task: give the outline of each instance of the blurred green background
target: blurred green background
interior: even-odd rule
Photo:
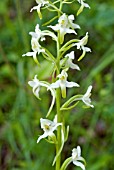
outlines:
[[[38,136],[44,132],[40,129],[39,118],[45,118],[51,99],[51,96],[43,89],[41,93],[42,100],[38,101],[32,93],[32,89],[28,86],[27,82],[33,78],[36,73],[40,80],[50,80],[51,64],[44,60],[42,56],[38,56],[41,62],[41,68],[38,68],[31,57],[26,57],[22,58],[22,54],[31,50],[29,31],[34,31],[35,26],[37,23],[41,24],[51,18],[55,14],[51,14],[47,11],[43,12],[44,19],[40,22],[36,12],[30,13],[30,10],[35,4],[34,0],[2,0],[0,3],[0,170],[50,170],[55,168],[51,166],[54,155],[54,146],[43,140],[38,144],[36,143]],[[92,96],[92,102],[96,108],[83,109],[80,102],[77,108],[63,114],[67,120],[66,123],[70,125],[70,131],[69,138],[64,147],[64,153],[62,156],[62,160],[70,156],[71,154],[71,150],[79,144],[82,148],[82,154],[87,162],[87,170],[114,170],[114,1],[102,0],[98,0],[94,1],[87,1],[91,7],[91,10],[85,8],[83,13],[76,19],[76,23],[81,26],[81,30],[78,30],[78,36],[84,36],[86,32],[89,32],[89,38],[88,47],[92,48],[92,53],[87,54],[86,56],[79,64],[82,72],[72,71],[68,79],[80,83],[80,89],[68,89],[68,97],[75,93],[81,92],[83,95],[86,91],[87,87],[91,84],[93,85]],[[77,9],[79,8],[79,4],[75,2],[73,5],[65,6],[64,10],[69,14],[76,14]],[[50,51],[55,52],[54,45],[50,38],[46,38],[46,45]],[[68,169],[72,170],[79,169],[71,164]],[[66,40],[72,37],[66,36]],[[51,117],[55,114],[54,110]],[[75,54],[78,56],[79,51]]]

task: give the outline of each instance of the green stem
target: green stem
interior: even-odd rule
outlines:
[[[57,89],[56,94],[56,102],[57,116],[57,122],[61,122],[61,117],[60,104],[61,96],[60,89]],[[61,146],[61,127],[59,126],[57,130],[57,139],[58,143],[56,145],[56,156]],[[61,154],[60,154],[57,159],[56,162],[56,170],[60,170],[61,158]]]
[[[57,117],[57,122],[61,122],[61,113],[60,109],[61,95],[61,93],[59,87],[56,91],[56,103]],[[61,127],[59,126],[57,130],[57,139],[58,143],[56,145],[56,156],[60,148],[61,144]],[[60,74],[60,55],[59,48],[60,50],[59,40],[57,43],[57,69],[58,67],[57,71],[57,75]],[[60,170],[61,159],[61,155],[59,155],[56,161],[56,170]]]
[[[59,87],[56,91],[56,106],[57,116],[57,120],[58,124],[60,122],[62,122],[61,113],[60,107],[61,101],[61,91]],[[57,70],[56,72],[58,76],[60,73],[60,60],[61,56],[60,47],[60,34],[58,31],[58,35],[57,48],[57,61],[56,66],[57,64]],[[60,125],[57,129],[57,139],[58,143],[56,145],[56,156],[59,151],[61,146],[61,128]],[[60,154],[57,159],[56,162],[56,170],[60,170],[61,164],[61,154]],[[61,10],[59,11],[58,12],[58,18],[60,17],[62,9],[62,4],[63,6],[62,0],[60,2],[59,10]]]
[[[57,118],[57,122],[61,122],[61,113],[60,109],[61,97],[61,92],[59,87],[56,91],[56,104]],[[57,69],[56,74],[59,75],[60,73],[60,47],[59,36],[60,36],[58,32],[57,50],[57,61],[56,66],[57,64]],[[56,145],[56,156],[57,154],[58,153],[61,146],[61,128],[60,125],[57,129],[57,139],[58,143]],[[56,162],[56,170],[60,170],[61,162],[61,154],[60,154],[57,159]],[[60,14],[58,11],[58,16],[59,18]],[[61,8],[61,2],[60,4],[60,10]]]

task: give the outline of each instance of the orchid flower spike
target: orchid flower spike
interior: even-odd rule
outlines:
[[[85,170],[85,165],[82,163],[81,162],[84,162],[85,163],[85,161],[83,157],[81,157],[81,149],[80,146],[77,146],[77,148],[75,148],[72,150],[72,161],[74,165],[78,166],[82,168],[82,170]],[[81,162],[80,162],[81,161]]]
[[[84,7],[89,8],[90,10],[90,6],[86,3],[84,1],[86,0],[77,0],[81,5],[81,6],[78,11],[77,14],[78,15],[83,11]]]
[[[79,66],[78,65],[73,63],[72,61],[74,58],[74,51],[71,52],[67,54],[66,54],[65,58],[68,58],[66,62],[65,66],[69,68],[80,70]]]
[[[75,30],[73,29],[80,29],[80,26],[76,24],[73,23],[74,17],[74,15],[69,15],[68,17],[65,13],[61,16],[60,17],[58,21],[58,22],[59,23],[54,26],[50,26],[52,25],[48,26],[53,29],[55,31],[59,32],[60,34],[60,38],[59,36],[60,40],[61,45],[64,41],[64,36],[67,32],[68,34],[72,33],[77,34]]]
[[[91,105],[91,99],[90,98],[91,94],[92,86],[90,85],[87,90],[86,92],[81,99],[82,99],[83,102],[88,106],[92,107],[93,108],[95,106]]]
[[[60,79],[58,80],[54,83],[53,83],[49,86],[52,88],[59,88],[60,86],[61,89],[63,99],[64,98],[66,98],[66,87],[70,88],[75,87],[79,87],[79,84],[78,84],[74,82],[68,82],[67,79],[68,75],[66,71],[64,70],[62,70],[61,75],[60,73],[57,77]]]
[[[51,104],[51,105],[47,114],[48,117],[54,105],[55,101],[55,93],[54,89],[51,88],[49,84],[46,83],[48,82],[40,81],[37,79],[37,75],[36,74],[33,80],[28,82],[28,83],[33,89],[33,94],[39,99],[40,99],[39,96],[40,87],[45,87],[52,92],[51,93],[51,94],[53,98]]]
[[[42,19],[42,15],[40,9],[40,8],[49,3],[49,1],[45,0],[36,0],[36,2],[38,5],[33,7],[30,11],[31,13],[33,10],[37,10],[38,14],[40,19]]]
[[[38,144],[40,140],[49,136],[49,137],[53,137],[54,133],[53,132],[58,129],[56,128],[61,125],[63,124],[61,123],[57,123],[53,121],[46,119],[41,118],[40,121],[41,125],[41,129],[43,129],[44,133],[44,134],[40,136],[37,140],[37,142]]]

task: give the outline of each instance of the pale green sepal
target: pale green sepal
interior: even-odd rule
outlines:
[[[55,102],[55,98],[53,97],[51,104],[51,105],[47,114],[46,117],[47,118],[50,114],[53,108]]]
[[[52,98],[51,105],[46,116],[46,118],[49,116],[53,108],[55,102],[55,98],[56,94],[55,96],[55,90],[51,88],[50,89],[50,84],[49,83],[45,81],[42,81],[40,82],[46,85],[44,86],[48,88],[46,89],[51,91]]]
[[[83,49],[83,52],[81,56],[79,57],[78,61],[82,60],[84,57],[86,53]]]
[[[72,161],[72,157],[70,157],[66,159],[63,163],[60,169],[61,170],[65,170]]]
[[[77,102],[73,105],[69,107],[65,108],[63,108],[59,109],[62,111],[65,110],[69,110],[75,108],[73,107],[77,107],[76,106],[79,102],[80,101]]]
[[[43,26],[44,26],[48,25],[56,19],[59,17],[57,16],[54,17],[50,20],[42,25]]]
[[[70,4],[74,2],[76,0],[72,0],[70,3],[70,1],[66,2],[63,2],[63,4]]]
[[[64,40],[64,34],[61,34],[61,36],[59,36],[60,44],[63,44]]]
[[[42,19],[42,15],[40,11],[41,10],[37,10],[38,15],[40,19]]]
[[[48,137],[49,140],[47,140],[54,144],[57,144],[57,140],[55,134],[53,132],[53,135],[49,136]]]
[[[63,111],[63,109],[68,107],[69,105],[75,101],[77,101],[81,99],[83,95],[76,95],[72,97],[63,104],[60,109],[62,109]],[[76,103],[75,102],[75,104],[76,104]]]
[[[51,140],[51,139],[52,138],[48,137],[50,139],[46,139],[44,140],[51,144],[57,144],[57,140],[55,143],[55,140]]]
[[[46,49],[45,50],[46,53],[45,54],[53,61],[55,61],[55,59],[53,55]]]
[[[45,139],[45,141],[51,144],[56,144],[54,142],[47,139]]]
[[[65,134],[65,143],[67,141],[69,133],[69,126],[67,126]]]
[[[67,44],[65,44],[61,47],[60,52],[64,51],[67,47],[73,43],[76,43],[79,42],[79,39],[73,39],[67,42],[65,43]],[[74,44],[71,46],[73,47]]]
[[[33,58],[37,65],[40,66],[40,64],[36,56],[37,55],[33,55]]]
[[[52,94],[52,100],[51,105],[46,116],[46,118],[49,116],[53,108],[55,101],[55,91],[54,91],[50,89],[50,90]]]
[[[91,107],[90,106],[84,105],[81,107],[86,109]]]
[[[80,161],[84,162],[85,167],[86,166],[86,162],[84,158],[82,156],[80,160]]]
[[[53,62],[53,59],[50,57],[43,53],[42,52],[43,57],[47,60]]]
[[[83,11],[84,7],[84,5],[81,5],[81,6],[77,12],[77,16]]]
[[[52,32],[48,30],[45,30],[41,32],[45,34],[45,36],[49,36],[52,37],[53,40],[57,41],[57,36]]]
[[[53,163],[52,164],[53,167],[55,163],[63,148],[65,141],[64,132],[63,127],[62,125],[61,132],[61,145],[59,150],[57,154],[54,159]]]
[[[62,89],[61,90],[63,99],[64,98],[66,98],[66,87]]]
[[[47,86],[48,90],[50,90],[51,91],[52,99],[51,105],[46,116],[46,118],[49,116],[53,108],[55,102],[55,98],[56,94],[55,96],[55,90],[49,87],[49,83],[45,82],[47,81],[42,81],[42,83],[45,83],[48,87]]]
[[[60,67],[66,69],[64,67],[67,60],[67,58],[63,58],[60,62]]]
[[[63,13],[60,9],[55,6],[54,3],[53,3],[50,1],[49,0],[50,4],[50,8],[51,7],[54,9],[56,9],[54,10],[61,14]],[[49,7],[48,9],[50,10]]]
[[[55,4],[61,1],[59,0],[56,1],[52,3]]]

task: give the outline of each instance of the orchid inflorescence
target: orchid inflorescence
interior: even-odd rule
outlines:
[[[31,44],[32,52],[28,52],[22,55],[24,56],[32,56],[34,60],[39,67],[40,63],[37,56],[40,54],[54,66],[52,72],[52,78],[53,82],[51,83],[45,81],[41,81],[37,78],[36,74],[33,79],[27,83],[32,87],[33,93],[39,100],[40,98],[39,92],[42,87],[46,88],[47,90],[51,92],[52,100],[51,104],[48,111],[45,119],[42,118],[40,119],[41,129],[43,129],[44,133],[38,137],[37,142],[38,144],[44,138],[47,142],[55,144],[56,154],[52,165],[55,165],[55,170],[65,170],[71,162],[75,165],[81,167],[81,169],[85,170],[85,159],[81,155],[81,150],[80,146],[78,146],[72,150],[72,156],[68,158],[61,164],[61,154],[64,144],[68,137],[69,130],[69,126],[65,127],[65,120],[63,121],[61,114],[66,110],[70,110],[77,106],[77,104],[81,101],[88,107],[95,107],[91,103],[90,95],[91,96],[92,85],[89,86],[85,94],[77,94],[73,96],[61,105],[62,98],[66,99],[67,95],[67,88],[79,88],[80,86],[78,83],[66,80],[68,79],[68,73],[70,69],[74,69],[78,71],[81,70],[79,66],[72,61],[75,59],[75,51],[72,50],[73,47],[78,50],[82,50],[82,54],[78,57],[78,61],[82,60],[87,52],[91,52],[91,49],[86,46],[88,39],[89,35],[87,31],[82,39],[78,39],[74,38],[67,42],[65,42],[65,34],[74,34],[75,38],[77,34],[76,29],[81,29],[79,25],[74,22],[75,18],[73,14],[69,15],[63,13],[62,8],[64,4],[68,4],[75,3],[75,1],[62,0],[58,0],[52,3],[51,0],[36,0],[37,5],[32,8],[29,12],[36,10],[40,19],[44,18],[41,11],[45,9],[46,10],[57,12],[56,16],[43,25],[47,25],[47,30],[40,30],[40,26],[41,25],[37,24],[34,32],[30,32],[31,38]],[[56,47],[57,47],[56,51],[57,55],[56,57],[45,47],[41,45],[41,42],[46,40],[46,36],[50,36],[56,43]],[[91,7],[83,0],[76,0],[80,4],[80,8],[77,12],[77,17],[84,9],[84,7],[89,8]],[[55,104],[56,104],[56,111],[55,116],[53,121],[46,118],[50,116],[52,111]],[[55,20],[57,20],[56,25],[50,25],[50,23]]]

